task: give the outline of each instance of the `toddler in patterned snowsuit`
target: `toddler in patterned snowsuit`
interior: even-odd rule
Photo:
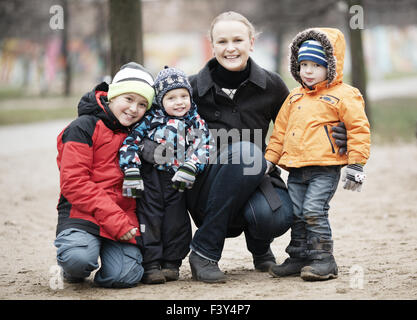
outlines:
[[[187,212],[185,194],[183,190],[192,188],[196,176],[203,171],[209,159],[211,144],[211,137],[207,125],[197,112],[197,107],[192,99],[192,89],[185,74],[178,69],[165,67],[157,76],[154,86],[156,93],[153,106],[134,128],[123,144],[120,150],[120,166],[125,176],[123,187],[123,196],[137,198],[137,211],[143,243],[143,264],[145,271],[142,282],[149,284],[160,283],[172,280],[177,280],[179,276],[179,268],[183,260],[188,253],[192,234],[190,220]],[[142,154],[142,150],[150,150],[142,146],[149,143],[157,146],[151,156]]]

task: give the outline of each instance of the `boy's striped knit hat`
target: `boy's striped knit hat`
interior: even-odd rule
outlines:
[[[164,95],[169,91],[174,89],[183,88],[187,89],[189,92],[191,98],[192,96],[192,88],[187,78],[186,74],[182,71],[176,68],[166,66],[157,74],[155,81],[155,86],[154,84],[156,94],[155,99],[157,104],[161,107],[163,107],[162,102]]]
[[[315,40],[305,40],[301,45],[299,49],[298,58],[298,62],[300,62],[304,60],[307,60],[312,61],[321,65],[327,68],[328,65],[327,62],[326,56],[323,48],[320,42]]]
[[[114,77],[112,82],[109,86],[108,95],[108,101],[115,97],[125,93],[135,93],[140,95],[144,97],[148,102],[148,110],[151,106],[155,93],[153,86],[154,82],[153,76],[141,65],[137,63],[133,62],[129,62],[121,67]]]

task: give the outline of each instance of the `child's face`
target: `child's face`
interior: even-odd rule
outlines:
[[[183,116],[190,110],[191,104],[190,96],[188,90],[184,88],[177,88],[179,89],[174,89],[167,92],[162,99],[162,103],[164,108],[168,115],[179,117]]]
[[[118,96],[112,99],[109,103],[109,107],[115,116],[122,125],[128,127],[140,120],[143,116],[147,109],[148,105],[147,99],[140,95],[135,93],[126,93]]]
[[[300,76],[302,80],[306,85],[311,87],[312,86],[325,80],[326,80],[327,76],[327,68],[321,65],[314,62],[312,61],[306,60],[300,62]]]
[[[240,71],[245,69],[251,50],[253,52],[254,38],[249,36],[249,29],[245,24],[239,21],[230,21],[226,20],[224,21],[218,21],[214,26],[212,30],[212,46],[214,55],[218,62],[225,68],[230,71]]]

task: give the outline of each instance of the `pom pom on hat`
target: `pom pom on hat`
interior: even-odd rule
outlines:
[[[129,62],[121,67],[114,77],[112,82],[109,86],[108,94],[108,98],[109,102],[112,98],[125,93],[135,93],[140,95],[144,97],[148,102],[148,110],[151,106],[155,93],[153,86],[154,82],[153,76],[141,65],[137,63],[133,62]]]
[[[186,74],[182,71],[178,69],[172,67],[164,66],[166,67],[157,74],[155,81],[155,86],[154,84],[156,94],[155,98],[156,102],[159,106],[163,107],[162,102],[164,95],[169,91],[174,89],[183,88],[187,89],[189,92],[191,98],[192,96],[192,88],[187,78]]]
[[[298,62],[300,62],[304,60],[307,60],[312,61],[321,65],[327,68],[327,61],[326,57],[325,52],[320,42],[315,40],[306,40],[301,44],[298,55]]]

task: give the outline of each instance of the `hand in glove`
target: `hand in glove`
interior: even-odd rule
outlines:
[[[366,176],[363,171],[363,166],[360,164],[351,164],[346,167],[343,173],[342,178],[342,182],[345,182],[343,186],[344,189],[360,192],[362,187],[362,185],[366,177]]]
[[[142,177],[140,176],[140,172],[138,168],[130,168],[125,170],[124,175],[125,173],[125,176],[123,184],[123,196],[131,198],[140,198],[142,195],[144,188]]]
[[[172,187],[180,192],[184,192],[185,188],[190,189],[191,189],[195,181],[195,178],[197,170],[196,166],[191,162],[186,162],[184,165],[179,168],[171,180],[173,183]]]
[[[347,151],[347,132],[345,126],[343,122],[340,122],[337,126],[333,126],[332,129],[332,137],[335,138],[335,142],[338,147],[339,147],[339,154],[342,155],[346,153]]]

